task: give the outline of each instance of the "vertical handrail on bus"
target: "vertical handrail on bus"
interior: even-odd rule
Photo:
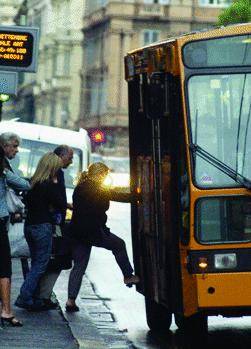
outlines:
[[[153,72],[148,80],[146,91],[146,113],[148,118],[151,119],[152,133],[152,143],[153,165],[154,196],[154,207],[155,211],[154,215],[156,234],[156,255],[158,267],[163,268],[163,231],[163,215],[162,192],[162,179],[161,156],[160,127],[160,120],[164,115],[167,103],[166,98],[166,86],[165,73],[161,72]]]
[[[157,260],[160,268],[164,267],[163,266],[163,254],[162,250],[163,236],[162,211],[162,183],[161,162],[161,158],[160,135],[160,119],[152,119],[152,138],[153,160],[153,168],[154,190],[154,198],[155,216],[154,214],[155,221],[155,225],[157,241]]]

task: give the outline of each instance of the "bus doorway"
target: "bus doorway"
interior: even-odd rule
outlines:
[[[179,292],[178,277],[174,279],[173,275],[179,275],[177,248],[178,242],[176,231],[179,223],[175,218],[175,213],[179,208],[178,193],[179,189],[178,176],[177,156],[180,152],[182,127],[173,128],[180,114],[178,104],[179,94],[178,85],[174,77],[169,74],[159,73],[148,79],[146,75],[129,83],[129,100],[132,95],[135,103],[130,110],[131,115],[129,128],[130,136],[130,154],[132,169],[132,183],[136,184],[136,189],[141,195],[142,201],[132,208],[132,220],[134,255],[136,266],[136,272],[141,275],[142,282],[137,289],[145,295],[147,321],[150,328],[160,329],[160,326],[170,327],[174,307],[178,307],[179,297],[175,297],[177,305],[173,305],[174,293]],[[176,114],[176,119],[170,116]],[[168,101],[172,99],[172,106]]]

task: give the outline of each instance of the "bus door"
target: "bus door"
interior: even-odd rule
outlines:
[[[146,297],[146,305],[148,300],[164,305],[171,313],[173,305],[173,298],[178,299],[176,286],[176,297],[172,297],[176,283],[173,277],[174,272],[177,276],[179,271],[173,269],[180,263],[175,263],[177,256],[177,241],[174,241],[174,221],[175,201],[173,201],[173,191],[172,186],[175,180],[175,174],[172,168],[173,156],[171,146],[174,137],[168,107],[168,91],[173,80],[170,75],[163,73],[156,73],[149,78],[143,74],[134,78],[134,80],[129,82],[129,116],[130,150],[132,182],[136,190],[141,193],[142,199],[136,206],[132,205],[132,232],[134,255],[136,271],[140,276],[142,281],[138,288]]]

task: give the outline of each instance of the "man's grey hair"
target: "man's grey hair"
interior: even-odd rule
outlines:
[[[13,141],[18,142],[19,145],[21,143],[21,139],[17,134],[10,132],[5,132],[0,135],[0,145],[3,146],[4,146],[11,143]]]
[[[61,156],[67,155],[71,150],[72,152],[72,148],[67,145],[60,145],[54,149],[54,153],[60,157]]]

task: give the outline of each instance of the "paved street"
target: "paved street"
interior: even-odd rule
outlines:
[[[55,292],[58,300],[63,311],[63,315],[68,322],[70,328],[74,336],[81,347],[81,348],[108,349],[129,349],[134,348],[130,342],[124,334],[124,332],[120,330],[113,314],[107,304],[108,299],[100,297],[96,292],[94,286],[87,277],[84,278],[78,299],[78,304],[80,308],[80,311],[76,313],[68,313],[64,312],[64,308],[67,295],[67,286],[69,271],[63,271],[60,276],[55,287]]]
[[[0,329],[0,349],[9,348],[14,349],[18,348],[22,349],[31,348],[42,348],[40,349],[49,348],[58,349],[62,348],[73,349],[78,348],[78,344],[74,338],[67,323],[59,310],[53,310],[45,312],[34,313],[28,312],[25,310],[17,308],[13,306],[13,310],[15,311],[16,315],[24,324],[24,326],[19,328],[7,327]],[[20,261],[17,259],[13,259],[12,300],[14,302],[19,292],[19,289],[23,279]]]
[[[71,314],[64,313],[64,309],[67,280],[67,272],[61,274],[57,284],[57,297],[59,301],[61,309],[34,313],[12,306],[18,318],[24,323],[24,327],[18,328],[8,327],[0,328],[0,349],[10,348],[11,349],[22,349],[31,348],[44,349],[48,348],[57,349],[73,349],[77,348],[90,349],[128,349],[132,347],[122,332],[118,330],[117,325],[112,314],[105,304],[103,300],[95,294],[93,287],[89,280],[85,277],[82,287],[85,297],[80,301],[81,309],[79,313]],[[13,276],[12,301],[14,302],[17,296],[23,279],[22,275],[21,264],[18,259],[13,259]]]

